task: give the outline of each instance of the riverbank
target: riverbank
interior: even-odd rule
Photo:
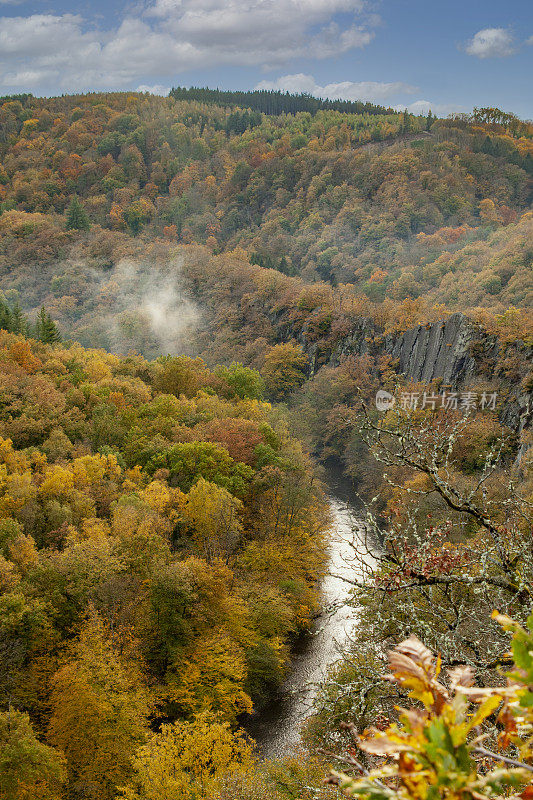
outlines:
[[[332,530],[330,542],[328,570],[321,587],[321,611],[316,620],[311,633],[298,641],[290,672],[277,697],[248,719],[244,726],[257,743],[262,758],[279,758],[293,753],[301,743],[300,728],[310,714],[316,697],[318,684],[326,679],[329,669],[338,660],[340,651],[357,622],[357,611],[349,605],[350,587],[343,578],[361,576],[365,563],[371,565],[375,559],[368,551],[362,515],[351,486],[340,474],[333,470],[328,475],[329,502],[332,516]]]

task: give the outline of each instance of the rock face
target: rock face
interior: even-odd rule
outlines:
[[[399,359],[399,372],[418,382],[427,383],[440,378],[444,384],[452,386],[474,375],[476,370],[475,360],[470,353],[469,347],[474,339],[475,333],[471,326],[463,315],[455,314],[445,321],[426,326],[420,326],[405,333],[397,338],[387,337],[385,349],[393,358]]]
[[[531,426],[533,411],[533,396],[530,385],[524,379],[533,369],[532,347],[511,347],[511,352],[505,351],[496,336],[491,335],[459,312],[440,322],[419,326],[400,334],[384,334],[370,320],[362,319],[355,320],[352,330],[330,351],[324,351],[318,343],[307,343],[304,330],[299,340],[309,355],[312,373],[323,363],[337,365],[345,356],[368,354],[374,356],[390,355],[392,368],[400,375],[416,383],[427,384],[436,380],[441,388],[460,390],[476,383],[498,393],[500,421],[520,433]],[[511,358],[514,369],[506,370],[501,367],[503,358]]]

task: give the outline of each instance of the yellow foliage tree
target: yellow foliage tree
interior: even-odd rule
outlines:
[[[149,708],[148,696],[134,663],[118,656],[111,642],[109,630],[95,611],[91,610],[78,639],[72,647],[72,657],[54,676],[51,702],[53,711],[49,727],[49,736],[52,743],[63,750],[67,759],[69,789],[90,800],[107,800],[114,797],[117,785],[124,783],[129,778],[131,754],[144,739]]]
[[[36,737],[27,714],[18,712],[10,708],[9,711],[0,714],[0,800],[59,800],[65,776],[64,759],[61,753],[42,743]]]
[[[282,399],[304,383],[306,378],[307,358],[300,345],[289,342],[273,346],[265,356],[262,373],[267,389],[274,400]]]
[[[242,509],[242,503],[231,495],[227,490],[215,484],[200,478],[188,493],[183,515],[185,520],[193,528],[193,538],[196,544],[204,554],[207,561],[211,561],[216,558],[222,558],[227,559],[234,549],[242,530],[238,515]]]
[[[175,673],[176,679],[170,682],[169,690],[169,698],[178,705],[181,711],[191,714],[207,711],[220,712],[224,719],[234,722],[239,714],[251,712],[253,707],[251,699],[243,688],[247,675],[247,669],[243,648],[225,633],[221,632],[200,639],[187,659],[176,663]]]
[[[171,725],[162,725],[158,733],[150,735],[147,743],[139,748],[133,760],[134,775],[128,786],[121,789],[119,797],[125,800],[202,800],[215,797],[218,782],[227,775],[249,770],[253,762],[252,751],[242,732],[232,733],[228,724],[208,714],[201,714],[192,722],[179,721]]]

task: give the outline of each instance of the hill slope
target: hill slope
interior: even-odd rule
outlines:
[[[495,123],[431,120],[421,117],[392,113],[355,114],[323,109],[276,116],[190,101],[131,94],[98,94],[45,99],[26,97],[5,100],[0,110],[0,207],[4,212],[1,231],[21,238],[21,232],[42,223],[43,257],[57,257],[58,237],[45,233],[90,224],[127,233],[182,243],[203,243],[216,253],[238,250],[245,259],[311,280],[350,283],[375,302],[387,297],[398,300],[426,295],[458,307],[531,303],[522,281],[530,267],[527,224],[515,226],[521,214],[529,209],[532,200],[533,144],[531,125],[510,129]],[[468,262],[464,285],[470,289],[472,273],[483,273],[469,296],[450,276]],[[82,199],[82,216],[66,218],[74,195]],[[5,215],[9,211],[44,214],[46,220]],[[11,242],[9,238],[4,269],[9,268]]]

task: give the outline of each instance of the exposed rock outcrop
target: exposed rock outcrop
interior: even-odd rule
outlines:
[[[533,351],[531,347],[514,345],[504,348],[496,336],[492,335],[461,313],[455,313],[443,321],[419,326],[400,334],[385,334],[370,320],[360,318],[354,321],[353,329],[331,349],[325,350],[322,342],[308,342],[304,330],[298,339],[309,354],[312,372],[324,363],[337,364],[349,354],[359,355],[368,354],[375,356],[390,355],[391,365],[399,374],[416,383],[427,384],[435,381],[442,387],[458,390],[478,384],[498,392],[500,421],[520,433],[531,425],[533,413],[533,396],[531,382],[527,377],[533,375]]]

